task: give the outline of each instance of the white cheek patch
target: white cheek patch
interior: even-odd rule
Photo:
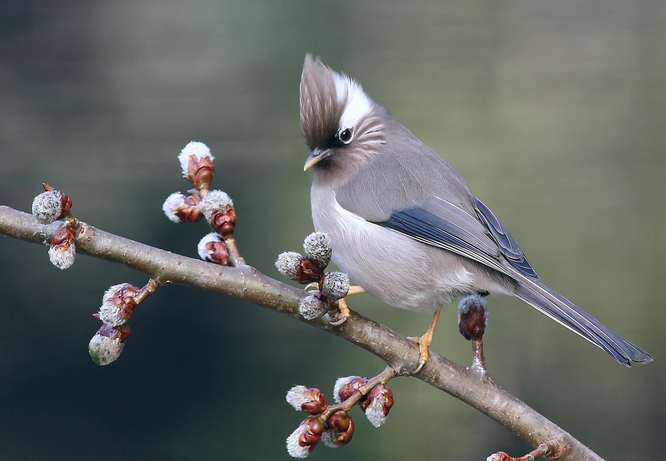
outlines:
[[[357,127],[360,120],[370,114],[372,110],[372,101],[363,90],[361,86],[349,77],[343,74],[334,73],[334,79],[336,88],[337,102],[341,104],[346,101],[345,108],[340,121],[340,129]]]

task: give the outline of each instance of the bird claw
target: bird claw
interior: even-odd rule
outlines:
[[[429,358],[429,346],[432,341],[432,335],[429,335],[428,332],[420,337],[409,337],[407,338],[417,343],[419,347],[419,360],[417,364],[417,368],[412,372],[415,374],[419,372],[427,362]]]
[[[333,313],[331,317],[331,321],[328,323],[333,326],[337,326],[341,325],[349,318],[351,314],[349,309],[346,303],[345,298],[340,298],[337,302],[338,311]]]

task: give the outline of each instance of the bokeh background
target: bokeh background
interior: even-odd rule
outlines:
[[[104,230],[185,255],[196,256],[196,243],[207,231],[205,224],[175,226],[162,215],[161,203],[172,191],[187,190],[175,156],[190,139],[206,142],[218,159],[214,185],[233,196],[239,216],[237,239],[249,263],[277,278],[273,262],[279,252],[298,249],[310,230],[309,176],[301,171],[307,151],[301,137],[298,116],[298,83],[305,52],[321,55],[324,62],[355,77],[373,97],[455,167],[516,237],[544,281],[655,356],[655,363],[626,370],[597,349],[514,298],[492,298],[486,344],[488,367],[499,383],[608,459],[660,459],[666,449],[665,328],[666,186],[666,4],[659,0],[591,1],[303,1],[60,1],[20,0],[0,5],[0,203],[26,211],[45,181],[73,196],[75,216]],[[0,238],[0,456],[1,460],[288,459],[283,441],[303,418],[284,403],[285,392],[296,383],[330,391],[337,376],[374,375],[383,368],[379,359],[332,336],[251,304],[177,285],[163,288],[141,305],[131,320],[132,334],[119,361],[104,368],[91,363],[86,345],[100,324],[92,317],[107,286],[123,282],[145,284],[145,275],[81,255],[72,269],[61,272],[49,264],[44,247]],[[337,451],[318,446],[310,459],[482,459],[499,449],[521,456],[528,447],[507,430],[453,398],[412,378],[391,382],[397,400],[386,425],[377,431],[354,409],[358,429],[351,444]],[[431,321],[428,315],[398,311],[362,294],[350,300],[352,308],[407,335],[420,335]],[[471,362],[471,345],[457,333],[455,306],[445,309],[432,349],[463,365]]]

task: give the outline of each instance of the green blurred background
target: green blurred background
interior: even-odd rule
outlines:
[[[72,196],[75,216],[102,229],[192,257],[206,225],[175,225],[162,216],[161,203],[171,192],[189,188],[180,175],[176,154],[190,139],[206,142],[218,159],[214,185],[232,195],[238,211],[237,239],[248,261],[272,277],[277,253],[297,249],[310,230],[309,175],[301,171],[307,151],[300,135],[297,87],[305,52],[321,55],[325,63],[358,79],[367,92],[459,171],[475,193],[495,211],[523,247],[543,281],[655,356],[655,364],[626,370],[599,350],[516,299],[492,298],[486,348],[489,369],[499,383],[608,459],[661,459],[666,448],[664,261],[666,254],[666,4],[661,0],[477,2],[327,1],[4,1],[0,13],[0,203],[26,211],[46,181]],[[132,334],[119,361],[104,368],[92,364],[86,345],[100,324],[93,316],[108,285],[147,282],[143,274],[81,255],[72,269],[61,272],[49,264],[44,247],[0,238],[0,456],[1,460],[288,459],[283,441],[303,418],[284,403],[285,392],[296,383],[330,390],[337,376],[374,375],[383,368],[379,359],[332,336],[251,304],[181,286],[165,287],[149,298],[131,318]],[[521,456],[528,447],[507,430],[453,398],[412,378],[392,381],[396,402],[386,425],[377,431],[354,409],[358,429],[351,444],[337,451],[318,446],[310,459],[482,459],[499,449]],[[409,336],[424,333],[430,316],[392,309],[363,294],[350,300],[351,307]],[[470,364],[472,347],[457,333],[455,306],[445,309],[432,349],[459,363]]]

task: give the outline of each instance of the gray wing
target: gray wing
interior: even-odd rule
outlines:
[[[394,160],[391,165],[374,164],[360,173],[351,181],[336,190],[336,197],[340,206],[372,223],[399,232],[423,243],[447,250],[478,262],[507,275],[512,275],[506,263],[526,278],[537,281],[538,277],[518,245],[494,214],[471,193],[463,181],[447,163],[438,156],[427,175],[418,176],[419,168],[412,169]]]

